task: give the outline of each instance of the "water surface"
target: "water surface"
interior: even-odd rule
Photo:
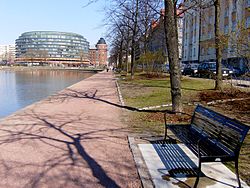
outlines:
[[[0,118],[7,116],[20,109],[35,102],[45,98],[65,88],[86,78],[94,74],[89,72],[54,70],[36,70],[14,71],[0,70]]]

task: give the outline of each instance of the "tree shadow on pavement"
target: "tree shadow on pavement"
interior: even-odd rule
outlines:
[[[142,109],[130,106],[122,105],[117,103],[111,102],[107,99],[111,96],[109,95],[100,95],[102,94],[97,95],[98,91],[97,89],[96,89],[92,91],[79,91],[72,89],[68,88],[63,92],[56,95],[56,100],[55,98],[47,99],[51,102],[57,101],[64,102],[64,101],[74,99],[74,98],[89,99],[101,102],[114,106],[118,108],[125,109],[131,111],[141,112],[158,113],[177,114],[175,113],[189,115],[191,115],[183,112],[174,112],[170,110],[166,109],[162,110],[146,109]]]
[[[123,128],[99,129],[94,129],[86,131],[77,128],[82,122],[81,114],[68,114],[66,117],[65,114],[57,114],[53,116],[44,115],[31,110],[11,118],[11,120],[6,123],[1,123],[0,132],[0,147],[3,148],[0,157],[1,162],[0,167],[2,173],[1,178],[2,180],[7,179],[9,181],[0,183],[0,186],[4,186],[13,187],[9,184],[11,178],[13,186],[15,181],[20,181],[19,187],[41,187],[45,185],[49,187],[85,186],[90,185],[95,181],[100,185],[104,187],[120,187],[107,173],[103,168],[86,150],[83,144],[97,139],[108,141],[112,135],[105,135],[105,132],[114,131],[123,131]],[[96,180],[86,178],[88,173],[92,174]],[[9,153],[12,149],[13,148],[16,153]],[[86,126],[92,126],[92,124],[86,124]],[[8,157],[8,155],[18,155],[16,156],[12,156]],[[25,123],[21,123],[23,118]],[[122,139],[118,135],[117,139]],[[44,157],[39,158],[40,154]],[[90,172],[85,169],[90,169]],[[80,173],[87,173],[85,178],[85,174]],[[56,182],[58,178],[60,181]],[[38,154],[37,152],[43,152]],[[22,180],[24,185],[22,186]]]
[[[50,114],[47,110],[48,107],[59,106],[51,111],[60,107],[61,103],[67,103],[67,101],[77,99],[86,99],[89,101],[94,101],[120,108],[140,112],[158,112],[174,114],[171,110],[142,110],[128,106],[124,106],[111,102],[114,95],[104,95],[98,92],[98,90],[79,91],[69,88],[45,100],[41,103],[37,103],[31,107],[24,110],[0,122],[0,145],[1,149],[0,158],[0,179],[1,177],[0,187],[96,187],[96,185],[103,187],[140,187],[140,183],[138,183],[138,176],[135,171],[130,170],[135,168],[130,155],[123,154],[122,148],[127,148],[127,144],[124,137],[127,128],[114,126],[115,123],[108,121],[108,125],[100,126],[95,125],[106,123],[101,120],[93,116],[94,119],[89,120],[86,114],[76,114],[67,110]],[[112,152],[107,152],[106,147],[111,148]],[[76,104],[82,101],[76,101]]]

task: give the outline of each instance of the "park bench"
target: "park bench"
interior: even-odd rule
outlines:
[[[194,187],[197,187],[201,174],[201,163],[212,162],[222,162],[235,161],[235,167],[236,177],[240,188],[241,186],[239,177],[238,166],[238,160],[241,146],[248,131],[250,127],[234,119],[232,119],[200,105],[198,105],[193,113],[191,123],[187,125],[170,125],[166,123],[166,113],[165,116],[165,141],[168,136],[167,131],[169,128],[175,136],[176,135],[177,139],[184,143],[198,158],[198,164],[197,177],[195,182]]]

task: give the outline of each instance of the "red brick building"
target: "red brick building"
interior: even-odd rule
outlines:
[[[107,45],[104,39],[102,38],[101,37],[96,45],[96,48],[89,49],[89,56],[90,64],[96,66],[102,66],[107,65],[108,60],[107,59]]]

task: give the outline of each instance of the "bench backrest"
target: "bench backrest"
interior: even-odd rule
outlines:
[[[195,110],[192,118],[191,127],[197,131],[205,137],[211,137],[215,139],[209,139],[215,144],[228,152],[236,154],[239,154],[240,149],[246,135],[250,127],[234,119],[232,119],[205,107],[198,105]]]

